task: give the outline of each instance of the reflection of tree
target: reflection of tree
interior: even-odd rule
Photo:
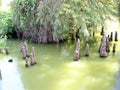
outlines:
[[[64,56],[71,56],[69,55],[73,54],[73,52],[75,45],[74,43],[70,41],[71,42],[65,42],[63,46],[61,48],[61,55]]]

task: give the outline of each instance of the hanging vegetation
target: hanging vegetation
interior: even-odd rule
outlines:
[[[16,33],[17,31],[17,36],[20,37],[22,32],[22,38],[31,40],[32,41],[37,43],[41,43],[58,42],[67,38],[67,36],[72,35],[73,35],[74,39],[76,38],[76,33],[79,38],[85,38],[89,39],[89,34],[91,30],[89,29],[99,27],[103,25],[105,20],[110,19],[111,15],[115,15],[117,10],[116,9],[116,5],[114,1],[112,0],[68,0],[13,0],[13,2],[11,4],[12,11],[13,15],[12,22],[14,26]]]

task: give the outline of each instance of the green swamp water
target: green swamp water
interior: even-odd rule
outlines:
[[[113,89],[116,77],[116,73],[118,70],[118,54],[120,50],[119,45],[117,45],[117,51],[114,56],[111,51],[108,57],[104,59],[100,58],[98,52],[98,46],[100,45],[91,46],[90,48],[90,52],[91,52],[89,57],[84,57],[84,49],[82,46],[81,51],[81,57],[79,61],[73,61],[74,51],[75,45],[73,44],[67,43],[63,43],[58,45],[56,44],[50,44],[46,45],[42,44],[35,44],[28,42],[29,52],[31,52],[31,49],[33,45],[35,47],[35,51],[37,64],[34,66],[30,66],[30,64],[28,68],[25,68],[25,63],[22,57],[20,50],[21,42],[23,41],[17,40],[8,40],[7,46],[8,45],[9,46],[10,54],[9,56],[12,56],[17,62],[19,66],[20,74],[21,74],[23,83],[26,90],[111,90]]]

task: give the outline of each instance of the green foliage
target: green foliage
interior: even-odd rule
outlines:
[[[120,2],[118,5],[118,10],[119,22],[120,20]]]
[[[0,18],[0,31],[1,29],[0,34],[2,34],[7,35],[5,34],[10,33],[14,31],[14,25],[12,20],[12,16],[10,12],[5,12],[1,11]]]
[[[14,13],[14,18],[13,20],[15,25],[20,29],[24,29],[30,27],[32,28],[37,27],[43,26],[45,28],[49,28],[52,27],[52,31],[54,38],[66,38],[66,35],[70,34],[74,34],[74,35],[78,32],[79,37],[84,38],[88,38],[89,36],[89,28],[91,27],[96,28],[101,26],[104,24],[105,20],[110,19],[111,15],[116,15],[116,5],[115,1],[117,0],[14,0],[12,4],[12,8]],[[47,29],[43,29],[45,30]]]
[[[24,29],[27,25],[27,24],[31,23],[29,24],[33,25],[34,17],[34,11],[35,1],[33,0],[13,0],[12,4],[11,2],[11,6],[13,13],[13,21],[16,27],[16,28],[20,30],[20,29]]]
[[[41,24],[45,26],[46,27],[53,24],[53,23],[55,19],[55,15],[57,11],[57,9],[59,5],[56,5],[56,2],[60,2],[57,0],[58,1],[54,0],[50,0],[46,2],[45,2],[41,0],[37,9],[38,10],[37,17],[37,21],[36,22]]]
[[[104,24],[104,21],[109,18],[112,14],[116,13],[114,9],[115,7],[115,3],[110,0],[109,1],[103,0],[105,1],[95,0],[83,0],[85,1],[78,0],[74,0],[66,1],[68,0],[63,0],[61,7],[60,7],[57,15],[55,21],[54,25],[55,29],[55,34],[59,34],[57,33],[61,32],[61,34],[72,33],[76,33],[78,29],[79,31],[79,36],[82,37],[80,36],[84,37],[88,37],[89,36],[88,27],[98,27]]]
[[[5,48],[6,46],[7,36],[5,35],[6,36],[1,36],[0,39],[0,48]]]

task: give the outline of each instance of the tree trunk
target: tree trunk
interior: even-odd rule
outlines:
[[[55,42],[57,41],[54,41],[53,37],[52,26],[46,27],[45,27],[42,25],[37,25],[37,26],[33,28],[29,26],[30,27],[26,27],[29,29],[24,30],[23,34],[23,38],[26,39],[32,40],[33,42],[38,43],[46,43],[44,44],[48,43]]]
[[[59,40],[54,40],[53,37],[53,26],[49,24],[45,26],[40,23],[35,24],[37,23],[35,23],[31,26],[30,22],[33,20],[35,20],[36,21],[38,16],[37,13],[38,13],[38,9],[37,9],[39,5],[40,1],[41,0],[35,0],[35,6],[33,11],[34,15],[29,18],[27,22],[26,20],[26,27],[24,31],[23,29],[23,37],[24,39],[28,39],[36,43],[46,43],[44,44],[48,43],[55,42],[62,40],[61,38],[56,38]],[[48,3],[46,2],[50,0],[44,0],[45,3]]]
[[[103,58],[107,57],[106,46],[106,35],[104,34],[101,42],[100,49],[100,57],[104,57]]]

